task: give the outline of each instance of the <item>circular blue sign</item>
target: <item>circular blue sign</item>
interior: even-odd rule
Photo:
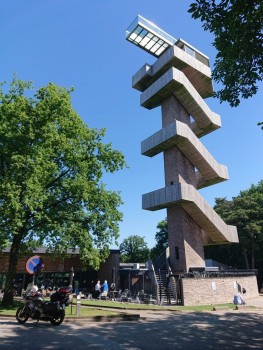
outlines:
[[[29,259],[28,260],[26,264],[26,269],[28,273],[32,274],[36,274],[42,270],[44,266],[42,258],[39,256],[34,256]]]

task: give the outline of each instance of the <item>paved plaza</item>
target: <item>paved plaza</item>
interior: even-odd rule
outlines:
[[[140,315],[139,320],[127,321],[120,319],[98,322],[93,319],[88,319],[76,321],[69,320],[58,327],[53,327],[49,323],[41,322],[37,324],[29,323],[20,326],[13,318],[0,318],[0,349],[17,349],[22,350],[29,349],[76,350],[80,349],[115,350],[137,350],[202,349],[263,349],[263,296],[247,302],[256,308],[251,309],[247,306],[233,311],[219,309],[215,311],[203,312],[157,311],[129,311]]]

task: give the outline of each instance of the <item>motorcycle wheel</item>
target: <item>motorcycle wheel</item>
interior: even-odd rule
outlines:
[[[17,320],[19,324],[25,324],[29,317],[29,314],[28,314],[25,306],[24,306],[17,308],[16,316],[16,320]]]
[[[59,312],[55,317],[50,320],[50,322],[53,326],[57,326],[61,324],[63,322],[65,315],[65,311],[63,310],[59,310]]]

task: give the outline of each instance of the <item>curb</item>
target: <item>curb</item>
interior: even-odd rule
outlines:
[[[63,323],[72,323],[89,321],[92,322],[109,322],[122,320],[123,321],[136,321],[141,318],[140,314],[119,314],[121,315],[101,316],[96,316],[84,317],[86,316],[80,317],[82,316],[76,317],[65,317]],[[0,315],[0,320],[2,319],[6,320],[7,319],[15,319],[17,318],[13,315]]]
[[[76,318],[70,317],[66,317],[64,320],[64,322],[68,322],[72,323],[85,321],[104,322],[109,322],[121,320],[124,321],[137,321],[141,316],[138,314],[123,314],[125,315],[107,316],[101,316],[81,317],[74,317]]]
[[[212,311],[217,311],[221,310],[226,311],[234,310],[236,309],[232,309],[227,306],[217,306],[216,308],[216,306],[212,308]]]

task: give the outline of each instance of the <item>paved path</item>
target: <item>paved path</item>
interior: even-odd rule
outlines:
[[[172,350],[180,349],[188,350],[204,350],[208,349],[219,350],[223,349],[227,350],[240,349],[263,349],[263,297],[252,299],[247,301],[247,306],[234,311],[222,310],[207,312],[154,311],[129,311],[138,313],[142,316],[136,321],[115,320],[111,322],[96,322],[92,319],[73,322],[68,321],[57,327],[53,327],[49,323],[41,322],[36,325],[31,322],[21,326],[13,319],[0,319],[0,349],[37,350],[45,349],[49,350],[82,350],[86,349],[95,350]],[[254,309],[248,307],[253,304]]]
[[[28,323],[19,326],[14,320],[1,320],[0,333],[0,349],[39,350],[45,349],[60,350],[82,350],[86,349],[95,350],[171,350],[177,349],[202,350],[211,349],[215,350],[228,349],[262,349],[263,345],[263,320],[262,313],[256,312],[245,312],[237,310],[230,312],[174,313],[154,313],[154,317],[143,318],[138,321],[100,322],[66,322],[57,327],[53,327],[47,323],[42,322],[36,325]]]
[[[256,307],[261,308],[263,309],[263,294],[260,294],[258,297],[250,299],[244,300],[246,301],[246,305],[248,305]]]

